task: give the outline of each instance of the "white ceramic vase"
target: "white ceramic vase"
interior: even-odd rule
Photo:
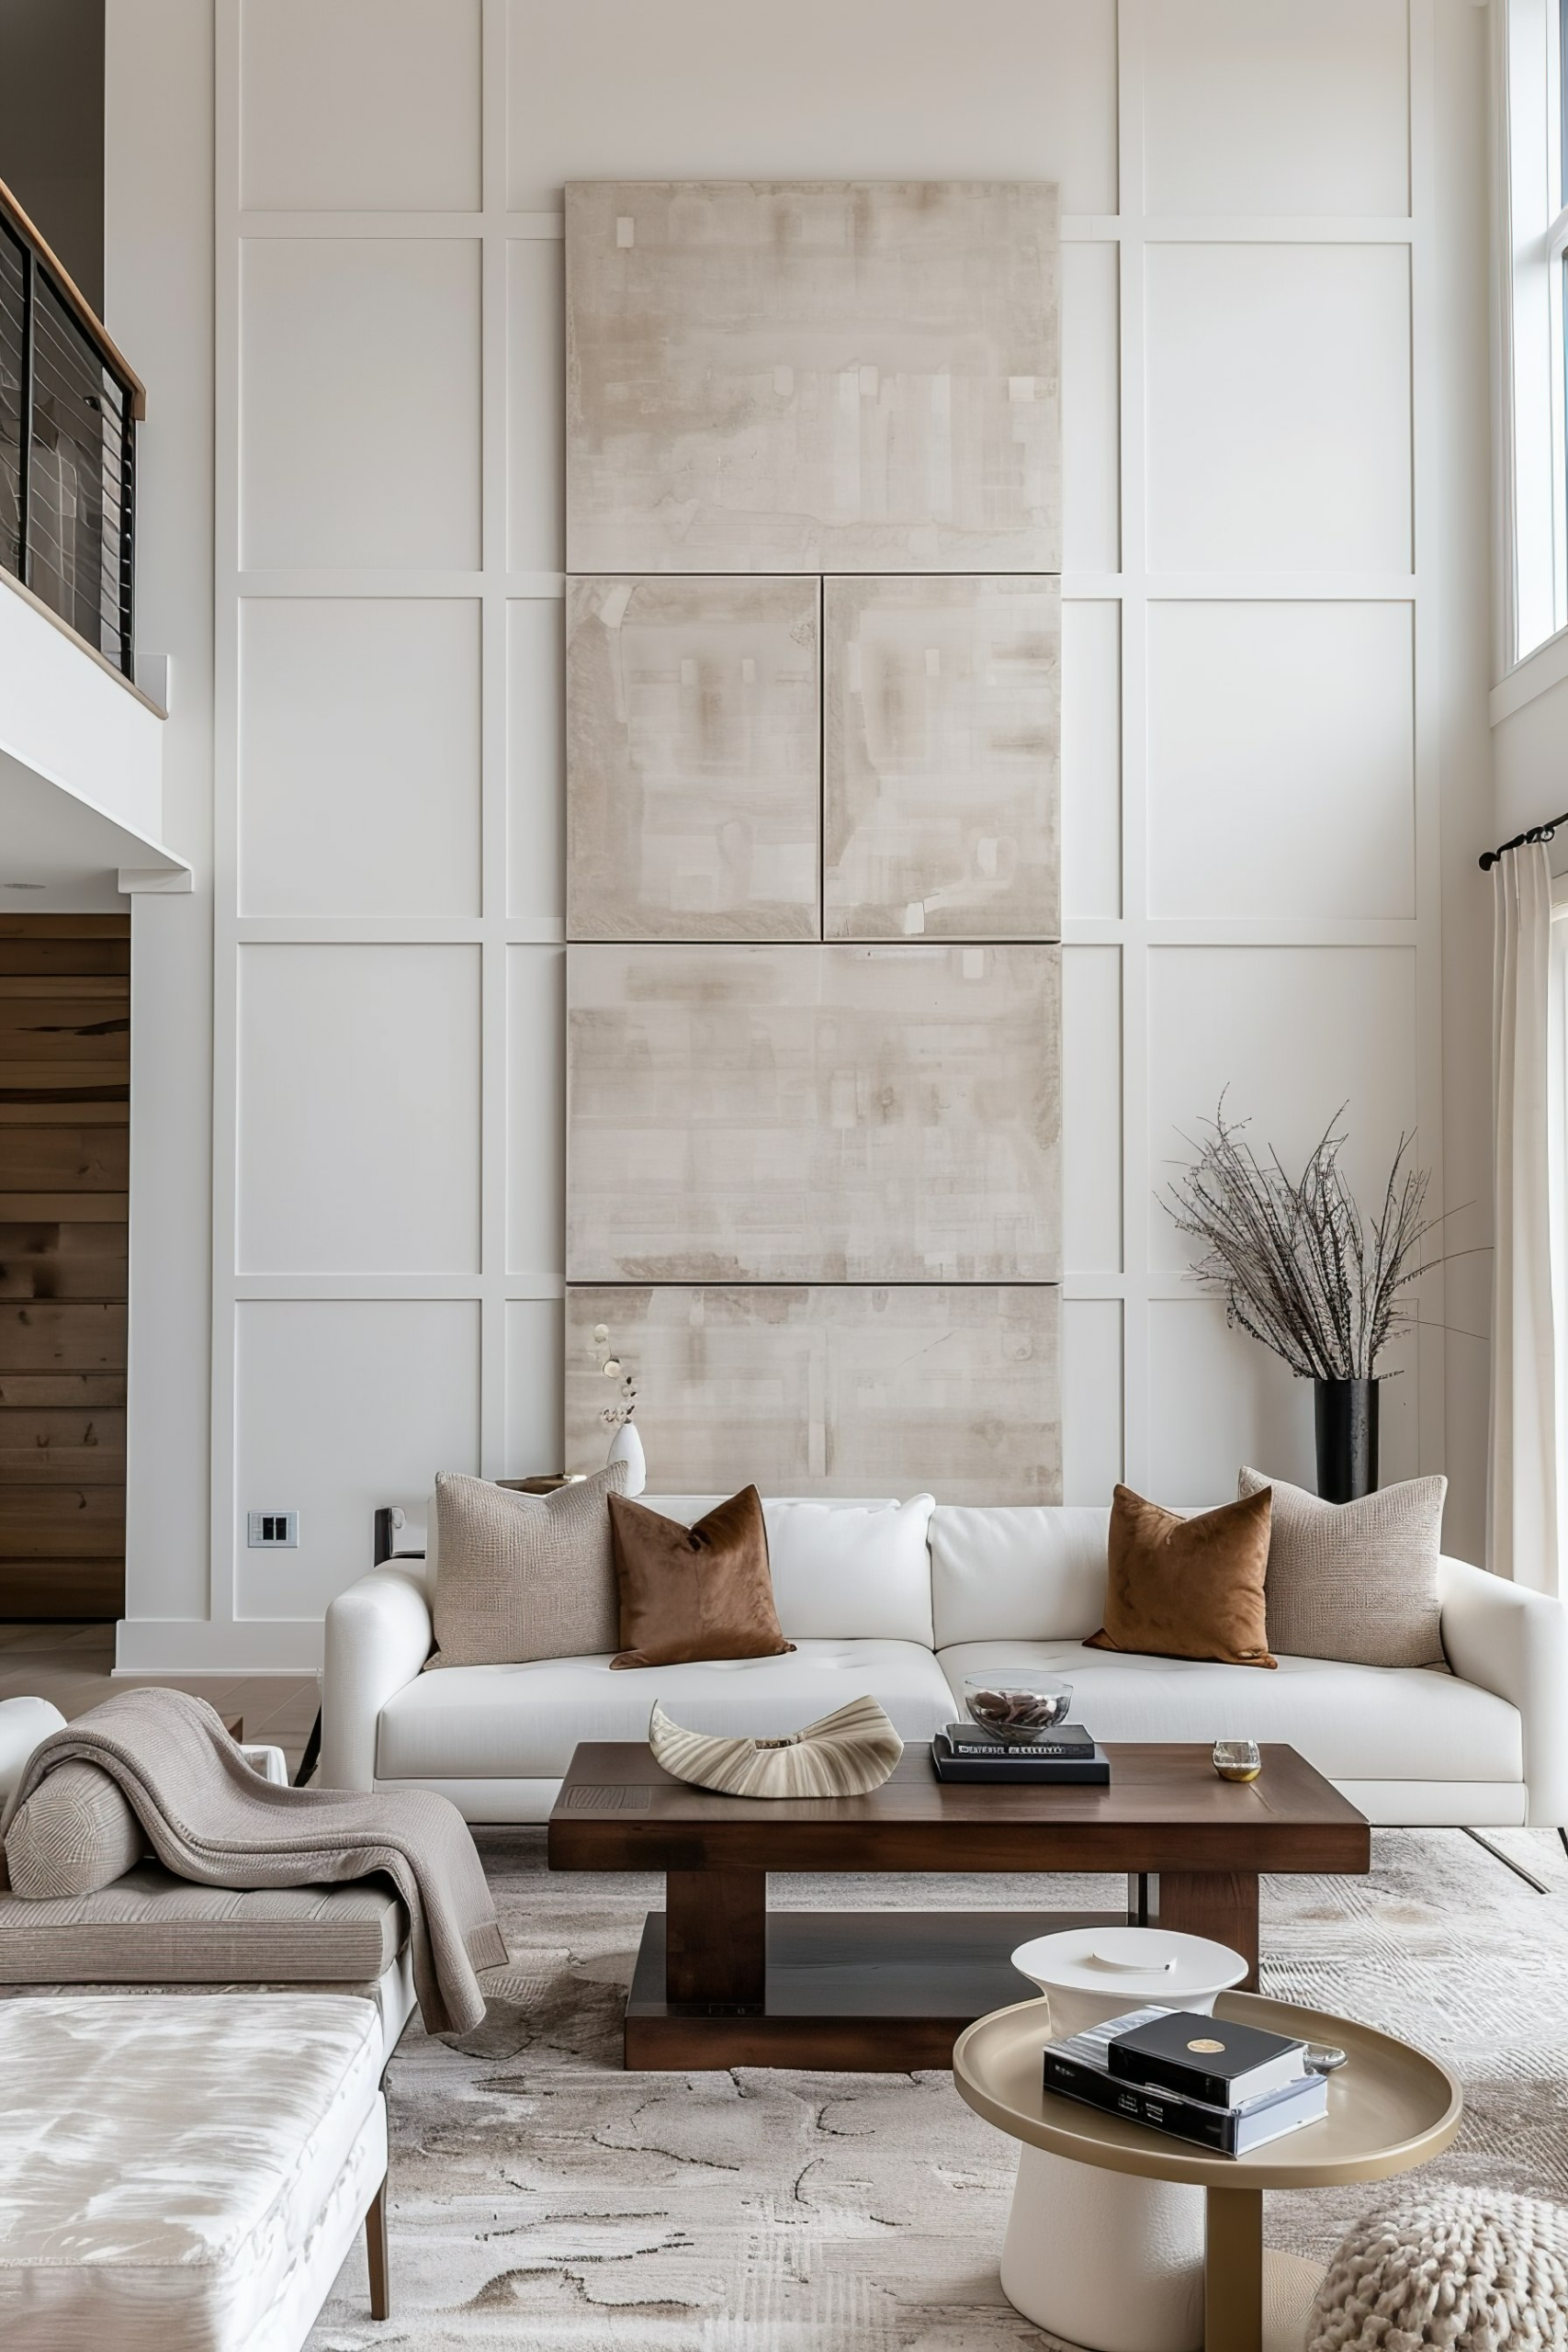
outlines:
[[[646,1462],[640,1436],[634,1423],[628,1420],[621,1424],[614,1432],[606,1458],[606,1464],[623,1461],[627,1466],[627,1478],[624,1491],[627,1497],[637,1497],[644,1491],[647,1480]]]

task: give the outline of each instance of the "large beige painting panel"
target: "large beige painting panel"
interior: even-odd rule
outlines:
[[[1060,569],[1060,307],[1057,190],[1048,183],[707,182],[574,182],[566,188],[568,360],[568,569],[575,572],[1053,571]]]
[[[814,939],[818,936],[820,713],[818,582],[805,579],[598,579],[567,581],[568,936],[576,939]]]
[[[767,1282],[1055,1281],[1060,1273],[1060,950],[1047,945],[840,945],[777,947],[575,946],[569,951],[568,1276],[576,1280]]]
[[[909,576],[825,582],[824,901],[829,936],[1056,937],[1060,929],[1059,825],[1061,675],[1060,589],[1055,578]]]
[[[591,1470],[604,1460],[608,1435],[599,1417],[608,1391],[592,1333],[602,1324],[638,1389],[637,1412],[654,1493],[730,1492],[751,1481],[766,1495],[906,1495],[924,1489],[947,1501],[1043,1504],[1061,1500],[1060,1293],[1048,1286],[733,1287],[589,1285],[569,1286],[564,1460],[571,1469]]]

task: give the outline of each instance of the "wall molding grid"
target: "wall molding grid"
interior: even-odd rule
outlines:
[[[508,1395],[507,1317],[561,1298],[559,1258],[508,1252],[508,1134],[535,1070],[508,1065],[508,959],[559,957],[559,910],[519,903],[508,834],[507,638],[559,602],[562,556],[554,522],[536,516],[527,550],[508,529],[522,450],[509,446],[508,276],[522,254],[543,261],[562,233],[557,211],[519,209],[508,201],[506,0],[477,0],[481,44],[479,203],[465,209],[272,210],[241,204],[242,0],[217,0],[215,1018],[211,1623],[130,1622],[122,1631],[121,1664],[296,1666],[319,1655],[319,1605],[364,1565],[361,1557],[317,1559],[315,1592],[272,1604],[244,1577],[238,1433],[241,1310],[304,1302],[468,1305],[476,1321],[472,1467],[500,1476],[531,1440],[528,1399]],[[1157,1405],[1151,1315],[1192,1297],[1156,1239],[1152,1195],[1162,1176],[1157,1020],[1170,991],[1159,960],[1175,951],[1243,949],[1337,956],[1333,1019],[1366,998],[1369,1023],[1395,1001],[1409,1027],[1410,1069],[1396,1074],[1424,1136],[1442,1136],[1438,737],[1434,0],[1410,0],[1406,13],[1408,209],[1310,216],[1280,209],[1158,212],[1145,198],[1150,36],[1161,0],[1120,0],[1115,8],[1115,210],[1065,212],[1065,259],[1101,253],[1120,423],[1110,482],[1116,541],[1077,561],[1070,517],[1065,573],[1064,777],[1068,1255],[1064,1283],[1067,1498],[1102,1492],[1112,1476],[1168,1489],[1175,1474]],[[1409,562],[1352,560],[1265,571],[1250,563],[1156,565],[1150,545],[1151,435],[1150,268],[1246,248],[1302,255],[1404,254],[1409,286]],[[1405,606],[1412,634],[1408,903],[1374,910],[1247,915],[1162,909],[1154,889],[1148,703],[1152,624],[1168,607]],[[242,1254],[243,1112],[238,1075],[242,975],[247,955],[291,946],[464,951],[478,962],[478,1112],[470,1261],[446,1266],[246,1266]],[[265,600],[469,600],[477,609],[479,672],[477,897],[456,915],[247,912],[240,896],[241,627]],[[478,292],[476,543],[471,560],[449,563],[275,561],[241,545],[243,272],[258,254],[336,241],[471,252]],[[1072,769],[1084,756],[1080,621],[1098,633],[1095,662],[1115,661],[1120,796],[1087,852]],[[1396,1476],[1444,1458],[1441,1275],[1428,1284],[1388,1449]],[[1100,1156],[1074,1187],[1072,1126],[1086,1114],[1074,1051],[1075,987],[1099,956],[1089,991],[1118,1016],[1116,1073],[1093,1077]],[[1072,396],[1073,341],[1085,314],[1068,270],[1066,449],[1071,473],[1087,427]],[[1094,1249],[1079,1249],[1074,1199],[1092,1196]],[[418,1114],[412,1095],[390,1114],[391,1135]],[[702,169],[704,157],[658,157],[665,171]],[[1433,1142],[1433,1205],[1440,1211],[1441,1157]]]

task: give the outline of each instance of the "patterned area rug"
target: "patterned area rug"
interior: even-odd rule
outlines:
[[[548,2352],[1010,2352],[1049,2342],[1002,2299],[996,2272],[1016,2152],[960,2103],[947,2075],[840,2075],[746,2070],[716,2075],[625,2075],[619,2065],[620,2010],[645,1910],[662,1899],[658,1879],[547,1873],[542,1830],[479,1834],[513,1961],[481,2029],[457,2045],[428,2041],[412,2023],[390,2074],[392,2320],[378,2327],[367,2320],[363,2254],[350,2260],[310,2340],[311,2352],[521,2346]],[[1495,1833],[1553,1888],[1541,1897],[1459,1832],[1377,1832],[1370,1879],[1274,1878],[1264,1885],[1265,1989],[1402,2033],[1442,2058],[1465,2083],[1469,2111],[1461,2138],[1427,2177],[1568,2199],[1568,1859],[1548,1833]],[[952,1907],[1117,1905],[1124,1880],[876,1878],[772,1880],[775,1907]],[[1323,2261],[1375,2190],[1270,2198],[1269,2242]]]

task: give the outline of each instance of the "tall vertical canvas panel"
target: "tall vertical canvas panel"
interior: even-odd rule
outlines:
[[[814,579],[730,579],[586,578],[567,582],[568,937],[588,939],[812,940],[819,936],[819,583]]]
[[[1060,449],[1057,191],[1043,184],[585,183],[567,189],[568,1123],[566,1463],[580,1470],[604,1457],[606,1354],[631,1372],[655,1489],[710,1492],[751,1480],[780,1492],[913,1492],[1026,1503],[1061,1498]]]
[[[1061,1499],[1060,1290],[1052,1285],[755,1286],[659,1284],[569,1287],[565,1390],[567,1461],[583,1465],[603,1460],[607,1435],[600,1417],[613,1387],[599,1370],[605,1350],[593,1334],[603,1325],[619,1360],[637,1367],[637,1417],[655,1492],[712,1494],[750,1479],[771,1494],[904,1495],[925,1489],[953,1502],[1043,1503]]]
[[[820,948],[573,945],[569,954],[568,1278],[574,1280],[812,1282],[1057,1281],[1060,1273],[1060,950],[1051,945],[831,944]]]
[[[1058,571],[1060,567],[1059,267],[1057,190],[1040,184],[777,182],[574,183],[566,189],[568,569],[573,572]]]
[[[1007,576],[833,578],[825,582],[824,899],[828,936],[1052,937],[1059,935],[1060,581]]]

